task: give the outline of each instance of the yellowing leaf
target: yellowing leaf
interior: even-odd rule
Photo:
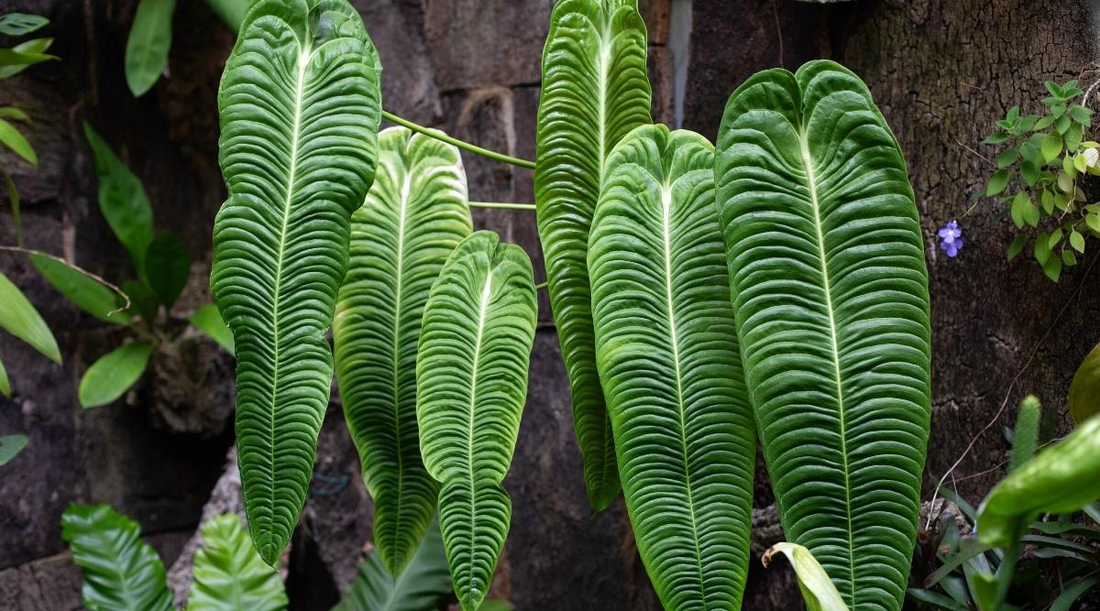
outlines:
[[[781,553],[786,556],[795,572],[798,584],[808,611],[848,611],[848,607],[841,597],[836,587],[810,551],[801,545],[782,542],[773,546],[764,553],[762,560],[765,567],[769,567],[775,554]]]

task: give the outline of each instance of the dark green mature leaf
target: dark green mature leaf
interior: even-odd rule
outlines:
[[[139,273],[144,271],[144,256],[153,238],[153,213],[142,183],[118,158],[108,144],[85,121],[84,133],[94,155],[96,172],[99,183],[98,192],[99,207],[109,226],[126,249]]]
[[[583,459],[585,483],[590,502],[596,510],[603,510],[617,497],[620,489],[610,422],[596,367],[590,292],[586,258],[589,230],[605,168],[605,159],[617,142],[635,127],[650,123],[651,92],[646,71],[647,33],[635,0],[563,0],[555,5],[542,61],[542,88],[537,124],[537,158],[534,182],[539,231],[544,253],[550,299],[571,389],[574,424]]]
[[[1076,424],[1080,425],[1093,416],[1100,413],[1100,343],[1088,353],[1076,372],[1070,386],[1068,400],[1070,412]]]
[[[9,36],[23,36],[31,33],[45,26],[50,22],[44,16],[14,12],[0,16],[0,33]]]
[[[423,466],[416,415],[416,359],[424,308],[431,288],[451,251],[472,231],[465,174],[458,148],[399,126],[380,132],[377,176],[363,206],[352,217],[349,270],[340,291],[333,327],[337,376],[348,428],[359,452],[364,480],[375,503],[373,537],[380,558],[393,575],[398,575],[415,552],[434,512],[439,487]]]
[[[221,315],[216,306],[212,304],[206,304],[196,309],[189,319],[192,325],[213,339],[231,354],[235,352],[234,340],[232,333],[222,320]]]
[[[190,257],[186,246],[178,236],[170,232],[163,232],[156,237],[149,246],[145,256],[145,275],[152,290],[162,305],[169,309],[175,303],[187,282],[190,271]]]
[[[510,524],[511,502],[501,483],[511,463],[527,388],[528,365],[535,331],[537,307],[531,264],[527,254],[518,246],[500,243],[497,234],[483,230],[467,237],[449,257],[431,291],[425,308],[417,364],[417,416],[424,464],[430,474],[442,484],[439,497],[440,522],[455,591],[464,611],[476,611],[487,593]]]
[[[4,436],[0,436],[0,467],[9,462],[26,447],[28,440],[27,436],[23,435],[8,435]]]
[[[1002,547],[1018,541],[1027,530],[1027,525],[1042,513],[1067,513],[1080,510],[1083,506],[1100,498],[1100,416],[1094,416],[1076,428],[1066,439],[1045,448],[1024,465],[1001,481],[988,495],[979,509],[978,532],[980,540],[986,545]]]
[[[755,449],[753,419],[741,368],[723,244],[713,197],[714,148],[703,136],[658,125],[639,127],[623,139],[608,158],[603,188],[593,220],[588,252],[597,362],[610,413],[622,485],[639,552],[665,609],[739,609],[748,569]]]
[[[165,570],[162,562],[153,549],[140,538],[140,528],[135,522],[116,513],[107,505],[70,505],[62,516],[62,537],[70,543],[75,563],[84,573],[83,602],[91,611],[168,611],[172,609],[172,596],[165,583]]]
[[[438,520],[433,517],[420,545],[402,573],[396,579],[391,575],[377,551],[370,553],[364,562],[358,566],[358,577],[344,597],[332,611],[431,611],[439,608],[440,601],[451,593],[450,577]]]
[[[177,0],[140,0],[132,23],[127,42],[125,60],[125,73],[127,84],[135,97],[139,97],[146,93],[156,82],[166,66],[172,38],[172,18]]]
[[[223,514],[204,523],[201,530],[204,545],[195,554],[192,572],[193,578],[187,602],[187,611],[275,611],[287,608],[288,599],[279,573],[260,559],[236,514]]]
[[[311,12],[305,0],[260,0],[248,13],[222,79],[219,99],[221,125],[220,162],[230,195],[215,220],[211,292],[235,339],[237,362],[236,426],[243,491],[250,533],[262,558],[274,565],[297,523],[310,480],[318,433],[328,401],[332,375],[332,354],[325,337],[332,320],[337,293],[347,268],[350,216],[362,203],[374,176],[380,108],[378,57],[357,13],[345,0],[322,0]]]
[[[127,281],[122,284],[121,288],[126,295],[130,298],[131,304],[129,311],[134,314],[142,316],[147,321],[155,321],[159,304],[157,298],[152,292],[144,283],[137,281]]]
[[[97,280],[53,258],[32,253],[29,257],[32,263],[42,276],[67,299],[79,308],[101,320],[120,325],[127,325],[130,317],[120,309],[123,305],[123,300],[117,293]]]
[[[12,393],[10,382],[5,368],[1,360],[0,363],[0,394],[10,398]]]
[[[80,382],[78,396],[81,405],[85,409],[104,405],[115,401],[134,385],[144,372],[153,349],[153,345],[146,342],[135,342],[125,344],[95,361],[85,372]]]
[[[62,360],[58,346],[52,333],[38,312],[18,288],[4,274],[0,272],[0,327],[28,344],[46,357],[59,364]]]
[[[763,556],[763,563],[765,567],[769,566],[775,554],[780,553],[786,556],[796,574],[798,584],[808,611],[848,611],[848,608],[830,577],[809,550],[801,545],[782,542],[771,547]]]
[[[763,448],[787,538],[812,550],[853,609],[898,609],[902,603],[915,540],[920,486],[930,419],[930,338],[928,285],[920,227],[905,164],[896,141],[860,79],[835,62],[817,61],[804,65],[796,75],[783,70],[767,70],[750,78],[730,97],[719,133],[716,168],[717,200],[726,241],[742,357]]]

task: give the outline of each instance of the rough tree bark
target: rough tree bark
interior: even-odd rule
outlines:
[[[832,56],[865,78],[907,155],[923,223],[932,282],[934,345],[934,420],[924,496],[1007,399],[1006,425],[1023,393],[1034,392],[1062,414],[1072,369],[1099,338],[1084,325],[1100,315],[1100,268],[1085,272],[1093,254],[1054,286],[1028,260],[1004,261],[1009,230],[992,222],[988,204],[964,221],[967,244],[959,260],[946,260],[935,247],[934,229],[962,213],[989,171],[964,145],[975,148],[993,120],[1014,104],[1037,110],[1042,79],[1077,77],[1097,55],[1097,34],[1090,0],[867,0],[823,6],[787,0],[693,0],[689,71],[683,109],[684,125],[713,138],[726,98],[743,79],[758,69]],[[87,365],[119,342],[121,336],[60,300],[23,259],[4,255],[0,266],[40,308],[62,345],[66,364],[56,367],[7,335],[0,335],[0,354],[17,388],[14,400],[0,400],[0,433],[28,433],[32,445],[0,472],[0,609],[67,609],[79,604],[79,581],[59,536],[59,514],[69,502],[108,502],[139,521],[170,566],[197,525],[232,440],[223,403],[232,365],[201,338],[186,337],[157,364],[158,375],[118,404],[83,413],[75,400],[76,382]],[[65,255],[115,281],[128,278],[128,261],[97,210],[94,174],[79,122],[89,119],[146,183],[159,227],[182,234],[196,263],[177,316],[206,300],[211,218],[225,196],[217,166],[215,90],[232,38],[200,1],[178,3],[169,73],[144,98],[133,100],[122,77],[122,49],[137,0],[0,0],[0,13],[15,10],[49,15],[60,61],[37,67],[0,85],[0,105],[20,104],[36,119],[28,132],[43,161],[35,170],[4,156],[23,192],[26,245]],[[513,469],[505,484],[514,501],[513,525],[493,590],[521,609],[658,609],[636,551],[621,501],[602,514],[592,515],[585,498],[561,357],[543,296],[529,394]],[[527,158],[534,157],[534,120],[539,91],[538,65],[552,0],[355,0],[384,58],[384,104],[392,111],[490,148]],[[326,608],[353,577],[355,557],[369,539],[370,509],[337,405],[331,407],[322,433],[317,470],[321,475],[291,556],[290,592],[297,608]],[[672,123],[674,94],[670,40],[670,0],[642,0],[650,31],[655,120]],[[472,199],[531,202],[531,173],[464,154]],[[994,426],[960,465],[951,484],[976,501],[997,477],[1008,446]],[[766,572],[753,563],[745,609],[787,609],[800,604],[786,566]],[[529,212],[478,210],[474,222],[528,248],[542,280],[537,234]],[[782,537],[762,469],[757,488],[756,551]],[[13,242],[9,209],[0,203],[0,244]]]

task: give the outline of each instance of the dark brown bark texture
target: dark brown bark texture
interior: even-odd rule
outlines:
[[[1093,1],[1085,0],[859,0],[825,6],[785,0],[691,0],[690,60],[682,107],[683,125],[714,139],[726,98],[741,81],[760,69],[830,56],[865,78],[906,153],[925,234],[933,305],[933,422],[924,498],[1006,401],[1002,419],[978,440],[947,482],[975,502],[1002,473],[1008,449],[1000,425],[1011,425],[1017,401],[1028,391],[1042,397],[1046,408],[1065,415],[1065,394],[1075,367],[1098,339],[1090,323],[1100,317],[1100,270],[1088,271],[1093,251],[1054,285],[1025,257],[1007,263],[1003,253],[1012,233],[986,202],[962,222],[967,243],[959,259],[949,260],[935,247],[937,226],[963,214],[990,171],[979,142],[1010,105],[1038,112],[1043,80],[1081,76],[1098,55]],[[232,445],[232,361],[204,337],[186,331],[157,355],[144,381],[117,404],[84,412],[76,401],[76,384],[87,365],[122,341],[121,333],[81,313],[43,282],[24,258],[3,254],[0,267],[35,303],[58,337],[66,362],[57,367],[12,337],[0,333],[0,355],[16,389],[13,399],[0,399],[0,434],[26,433],[31,445],[0,471],[0,610],[79,609],[79,577],[60,538],[59,515],[70,502],[106,502],[138,521],[170,567],[193,534]],[[94,172],[80,121],[91,122],[146,184],[159,228],[183,235],[193,259],[191,281],[173,316],[180,319],[207,299],[211,223],[225,193],[218,168],[215,92],[233,38],[200,0],[178,2],[168,71],[149,94],[134,100],[124,82],[122,54],[137,0],[0,0],[0,13],[18,10],[47,15],[59,60],[0,83],[0,105],[20,105],[35,119],[27,131],[42,160],[36,169],[4,155],[23,195],[25,244],[61,255],[118,283],[133,276],[127,258],[98,211]],[[568,387],[546,299],[543,295],[528,398],[514,464],[505,484],[514,502],[513,521],[493,590],[522,610],[642,610],[659,608],[635,548],[622,502],[595,516],[587,504],[570,413]],[[533,159],[540,58],[553,0],[355,0],[382,55],[384,103],[388,110],[486,147]],[[327,609],[352,580],[357,557],[370,538],[371,507],[358,475],[358,464],[335,397],[321,436],[313,491],[290,554],[288,586],[295,609]],[[673,13],[676,0],[642,0],[650,32],[655,121],[674,123]],[[472,200],[532,202],[532,173],[464,154]],[[786,565],[765,571],[753,563],[744,609],[789,609],[801,605]],[[474,223],[528,249],[543,280],[534,215],[515,210],[477,210]],[[781,538],[770,493],[760,469],[754,552]],[[15,242],[10,207],[0,206],[0,245]]]

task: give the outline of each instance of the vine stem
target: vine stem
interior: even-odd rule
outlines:
[[[440,131],[425,127],[395,115],[383,109],[382,117],[396,124],[471,152],[500,162],[527,169],[535,169],[535,162],[517,158],[483,148],[447,135]]]
[[[535,285],[535,290],[537,291],[546,289],[548,284],[547,282],[543,282]]]
[[[105,286],[122,297],[125,303],[122,307],[109,313],[110,314],[128,309],[131,305],[131,300],[129,296],[117,286],[98,275],[88,271],[80,267],[70,263],[62,258],[42,251],[15,246],[0,245],[0,251],[5,251],[19,253],[29,255],[35,255],[51,259],[62,264],[71,269]]]
[[[472,207],[491,209],[501,209],[524,210],[528,210],[532,211],[536,210],[536,206],[534,204],[530,204],[507,202],[493,202],[471,201],[467,203]]]

